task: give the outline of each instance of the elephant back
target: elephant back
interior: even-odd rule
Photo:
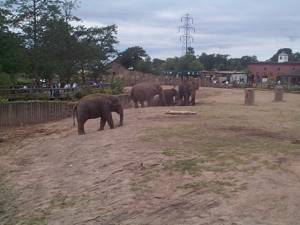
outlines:
[[[145,100],[151,98],[156,95],[159,94],[161,94],[162,90],[162,89],[159,84],[147,82],[144,82],[142,83],[137,84],[132,88],[131,93],[131,97],[140,100]]]

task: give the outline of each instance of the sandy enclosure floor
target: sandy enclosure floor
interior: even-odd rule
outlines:
[[[296,225],[300,223],[300,95],[285,94],[285,102],[273,103],[273,93],[268,91],[256,91],[256,106],[243,106],[244,90],[199,88],[196,107],[154,107],[125,110],[124,126],[110,130],[107,126],[104,131],[99,132],[99,119],[89,120],[86,125],[86,135],[78,137],[76,128],[73,127],[71,118],[56,122],[3,130],[0,131],[0,224],[15,224],[30,225],[34,224],[69,225],[115,225],[119,224],[126,225],[193,225],[198,224],[217,225]],[[165,115],[167,110],[193,110],[198,115]],[[116,124],[119,118],[115,114],[114,119]]]

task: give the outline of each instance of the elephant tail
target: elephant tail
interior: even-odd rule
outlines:
[[[77,109],[77,105],[78,104],[74,105],[73,110],[73,125],[75,128],[75,116],[77,119],[78,114]]]

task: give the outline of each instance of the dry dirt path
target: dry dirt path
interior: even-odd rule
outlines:
[[[183,224],[266,225],[300,224],[300,191],[300,95],[286,94],[286,103],[272,103],[273,92],[256,92],[256,106],[250,107],[243,106],[243,90],[201,88],[198,94],[196,107],[157,107],[138,109],[126,109],[125,114],[125,122],[123,127],[111,130],[107,128],[102,132],[98,132],[99,120],[90,120],[86,125],[86,135],[78,136],[71,119],[51,123],[1,131],[3,138],[0,144],[0,166],[2,173],[2,197],[0,193],[0,224],[20,224],[83,225],[96,224],[111,225],[122,224],[127,225],[162,224],[179,225]],[[177,110],[193,110],[197,112],[196,116],[177,116],[164,114],[168,109]]]

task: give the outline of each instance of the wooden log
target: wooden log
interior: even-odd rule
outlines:
[[[188,111],[167,111],[166,114],[177,115],[193,115],[198,114],[196,112]]]
[[[275,97],[274,96],[274,101],[277,102],[283,101],[283,97],[284,91],[283,87],[281,85],[277,85],[274,89]]]
[[[245,90],[245,105],[254,105],[255,99],[255,93],[254,89],[248,88],[246,89]]]

